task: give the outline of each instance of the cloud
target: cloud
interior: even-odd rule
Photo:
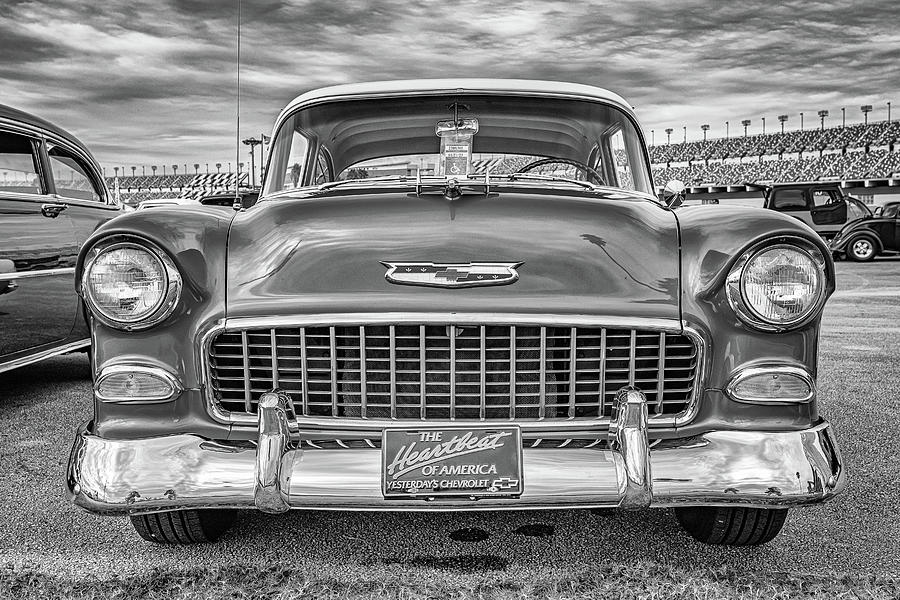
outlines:
[[[800,125],[797,113],[827,108],[836,116],[846,106],[849,118],[859,120],[859,104],[876,104],[876,120],[886,100],[899,97],[900,3],[890,0],[839,2],[745,0],[739,3],[684,1],[548,2],[402,1],[364,2],[246,0],[242,2],[241,138],[269,130],[278,111],[297,94],[321,85],[382,79],[433,77],[509,77],[575,81],[609,88],[630,99],[648,130],[688,127],[689,138],[700,137],[700,123],[711,123],[711,135],[724,135],[724,122],[750,118],[757,130],[764,115],[773,128],[778,114],[791,114],[788,127]],[[110,0],[98,11],[94,3],[60,0],[52,2],[14,1],[0,25],[0,101],[36,113],[80,135],[107,167],[162,163],[226,162],[234,157],[237,4],[191,0]]]

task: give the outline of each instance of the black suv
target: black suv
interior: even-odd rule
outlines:
[[[764,207],[792,216],[806,223],[821,236],[827,240],[833,239],[846,224],[872,215],[871,211],[860,200],[844,194],[839,183],[807,183],[778,184],[770,186],[759,186],[765,195]]]

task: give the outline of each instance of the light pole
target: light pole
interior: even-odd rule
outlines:
[[[867,124],[868,113],[872,111],[874,106],[870,105],[863,105],[859,107],[861,111],[864,115],[864,125],[868,125]]]
[[[655,146],[655,130],[651,129],[651,145]]]
[[[132,173],[132,177],[136,176],[135,175],[136,167],[134,166],[131,167]]]
[[[744,130],[744,137],[747,137],[747,129],[751,123],[751,119],[746,119],[741,121],[742,126],[743,124]]]
[[[762,122],[762,134],[765,135],[766,131],[766,118],[764,117],[761,118]]]
[[[115,176],[116,178],[118,177],[118,173],[119,167],[115,166],[117,167],[114,167]]]
[[[804,113],[802,112],[798,113],[800,114],[801,123],[800,130],[803,131],[804,127]]]
[[[666,128],[665,131],[667,135],[667,144],[668,146],[671,142],[671,135],[674,129],[670,128]]]
[[[891,121],[891,103],[889,100],[887,103],[887,118],[889,124]]]
[[[199,163],[194,163],[193,168],[194,166],[195,171],[195,175],[197,175],[199,171]]]
[[[683,126],[683,143],[686,143],[687,141],[687,137],[686,130],[687,130],[686,126]]]
[[[217,171],[217,173],[221,173],[220,172],[222,166],[222,163],[217,163],[215,164]]]
[[[846,124],[845,109],[844,107],[841,108],[842,116],[842,129],[845,128]]]
[[[817,114],[820,117],[821,121],[821,129],[824,130],[824,122],[825,118],[829,115],[829,111],[827,110],[819,110]]]
[[[729,139],[729,121],[725,121],[726,133],[726,140]]]
[[[144,165],[141,166],[142,170],[142,175],[145,176],[146,176],[146,166]]]
[[[167,175],[166,174],[166,168],[165,164],[163,165],[162,166],[163,176]]]
[[[779,115],[778,118],[781,124],[781,131],[782,135],[784,133],[784,129],[785,123],[788,119],[788,115]]]
[[[701,125],[701,129],[703,132],[703,138],[704,144],[707,140],[707,133],[710,128],[710,124],[703,124]]]
[[[245,139],[241,143],[250,147],[251,165],[251,186],[255,187],[256,184],[255,179],[255,150],[256,146],[261,144],[263,140],[252,137]]]
[[[178,164],[173,164],[172,167],[173,173],[176,177],[177,175]]]

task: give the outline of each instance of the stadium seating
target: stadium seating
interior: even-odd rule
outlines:
[[[679,179],[690,185],[726,186],[754,182],[773,182],[829,180],[865,180],[900,178],[900,121],[867,123],[843,127],[819,128],[725,138],[652,146],[649,153],[657,182]]]

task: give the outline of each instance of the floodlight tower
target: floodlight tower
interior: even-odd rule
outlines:
[[[824,121],[827,116],[829,116],[829,111],[827,110],[819,110],[818,113],[817,113],[821,120],[821,129],[824,130]]]
[[[667,145],[671,143],[671,135],[673,131],[673,129],[671,128],[666,128],[665,131],[667,135]]]
[[[742,126],[743,124],[744,130],[744,137],[747,137],[747,129],[751,123],[751,119],[746,119],[741,121]]]
[[[868,125],[867,124],[868,113],[872,111],[874,106],[870,105],[863,105],[859,107],[861,111],[864,115],[864,125]]]
[[[782,135],[784,133],[784,129],[785,123],[788,119],[788,115],[780,115],[777,117],[781,125],[781,131]]]
[[[703,141],[706,142],[707,140],[707,133],[710,128],[710,124],[703,124],[701,125],[701,129],[703,132]]]

